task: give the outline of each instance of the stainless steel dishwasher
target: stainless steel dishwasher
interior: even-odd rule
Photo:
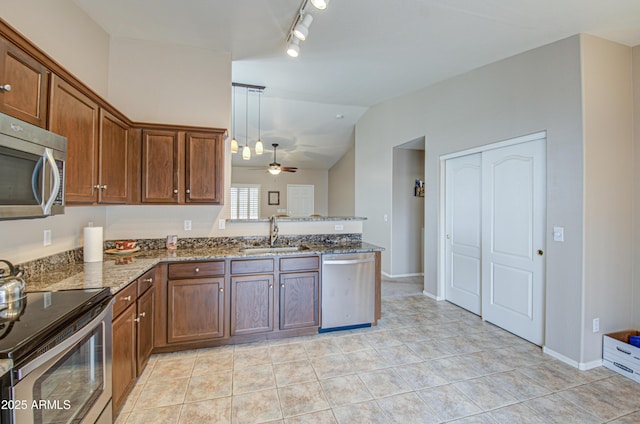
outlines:
[[[352,254],[329,254],[323,255],[322,264],[322,320],[320,332],[340,330],[368,326],[375,320],[375,253],[354,253]]]

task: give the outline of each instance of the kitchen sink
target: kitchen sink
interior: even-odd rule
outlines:
[[[275,253],[292,252],[304,250],[308,250],[309,248],[305,246],[300,245],[301,246],[272,247],[250,247],[244,248],[239,251],[242,253],[257,253],[255,254],[264,253]]]

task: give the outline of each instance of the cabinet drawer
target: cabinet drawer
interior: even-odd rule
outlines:
[[[137,286],[134,282],[125,288],[121,290],[114,295],[115,301],[113,307],[113,317],[116,317],[130,305],[135,303],[137,298]]]
[[[310,256],[306,257],[302,257],[280,258],[280,271],[283,272],[295,271],[306,270],[315,270],[319,269],[319,256]]]
[[[269,258],[269,259],[238,260],[231,260],[231,274],[248,274],[269,272],[273,272],[274,268],[274,264],[273,259]]]
[[[169,279],[194,278],[206,277],[224,275],[225,270],[224,267],[224,261],[212,261],[208,262],[193,262],[169,264],[168,269],[168,273]]]
[[[145,273],[139,278],[137,282],[138,286],[137,291],[138,296],[140,296],[148,289],[152,286],[155,280],[155,267]]]

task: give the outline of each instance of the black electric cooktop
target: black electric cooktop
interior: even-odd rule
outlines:
[[[25,308],[17,320],[13,321],[0,320],[0,358],[9,358],[14,360],[14,366],[23,359],[28,357],[47,341],[69,326],[81,327],[85,322],[74,322],[85,315],[88,321],[92,315],[87,313],[97,309],[96,314],[111,296],[109,289],[87,289],[46,292],[31,292],[27,293]]]

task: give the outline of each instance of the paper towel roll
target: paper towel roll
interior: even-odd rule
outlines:
[[[84,262],[98,262],[103,260],[103,227],[84,227]]]

